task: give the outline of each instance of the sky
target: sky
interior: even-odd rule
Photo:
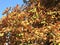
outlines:
[[[3,11],[8,7],[13,7],[18,4],[21,6],[23,4],[23,0],[0,0],[0,17],[1,19],[3,15],[2,14]]]

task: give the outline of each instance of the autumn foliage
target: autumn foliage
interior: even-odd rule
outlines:
[[[44,3],[40,1],[42,0],[38,0],[34,1],[36,0],[30,0],[32,1],[28,1],[25,6],[22,6],[22,9],[18,4],[13,8],[9,7],[11,8],[6,8],[6,9],[3,13],[4,16],[0,19],[0,45],[5,45],[7,43],[10,45],[60,45],[60,9],[59,5],[60,7],[60,2],[54,5],[56,6],[53,6],[53,4],[49,6],[47,4],[45,5],[41,5]]]

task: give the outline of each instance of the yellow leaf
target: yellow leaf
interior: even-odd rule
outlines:
[[[53,15],[52,18],[55,18],[55,15]]]
[[[59,45],[60,45],[60,43],[58,44]]]
[[[47,22],[43,21],[40,23],[44,24]]]
[[[27,12],[36,12],[36,8],[34,8],[29,11]]]
[[[0,33],[0,37],[4,36],[4,33]]]
[[[36,17],[39,18],[37,11],[36,13]]]

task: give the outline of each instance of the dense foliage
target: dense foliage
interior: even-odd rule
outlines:
[[[9,7],[11,8],[6,8],[6,9],[3,13],[4,17],[3,15],[2,19],[0,19],[0,45],[6,45],[7,42],[9,45],[60,45],[60,4],[59,0],[57,0],[57,2],[55,5],[56,0],[53,0],[53,3],[50,2],[47,0],[45,0],[46,2],[45,1],[46,5],[43,4],[44,0],[40,1],[42,0],[30,0],[26,2],[23,2],[27,4],[24,6],[22,6],[22,8],[18,5],[17,5],[13,8]],[[48,4],[49,3],[49,6]],[[51,3],[51,6],[50,4]]]

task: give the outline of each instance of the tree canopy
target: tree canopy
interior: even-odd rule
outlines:
[[[0,45],[5,45],[7,43],[10,45],[60,45],[60,0],[24,0],[22,1],[26,4],[21,7],[17,4],[14,8],[9,7],[8,9],[7,7],[3,13],[3,16],[1,20],[0,18]]]

